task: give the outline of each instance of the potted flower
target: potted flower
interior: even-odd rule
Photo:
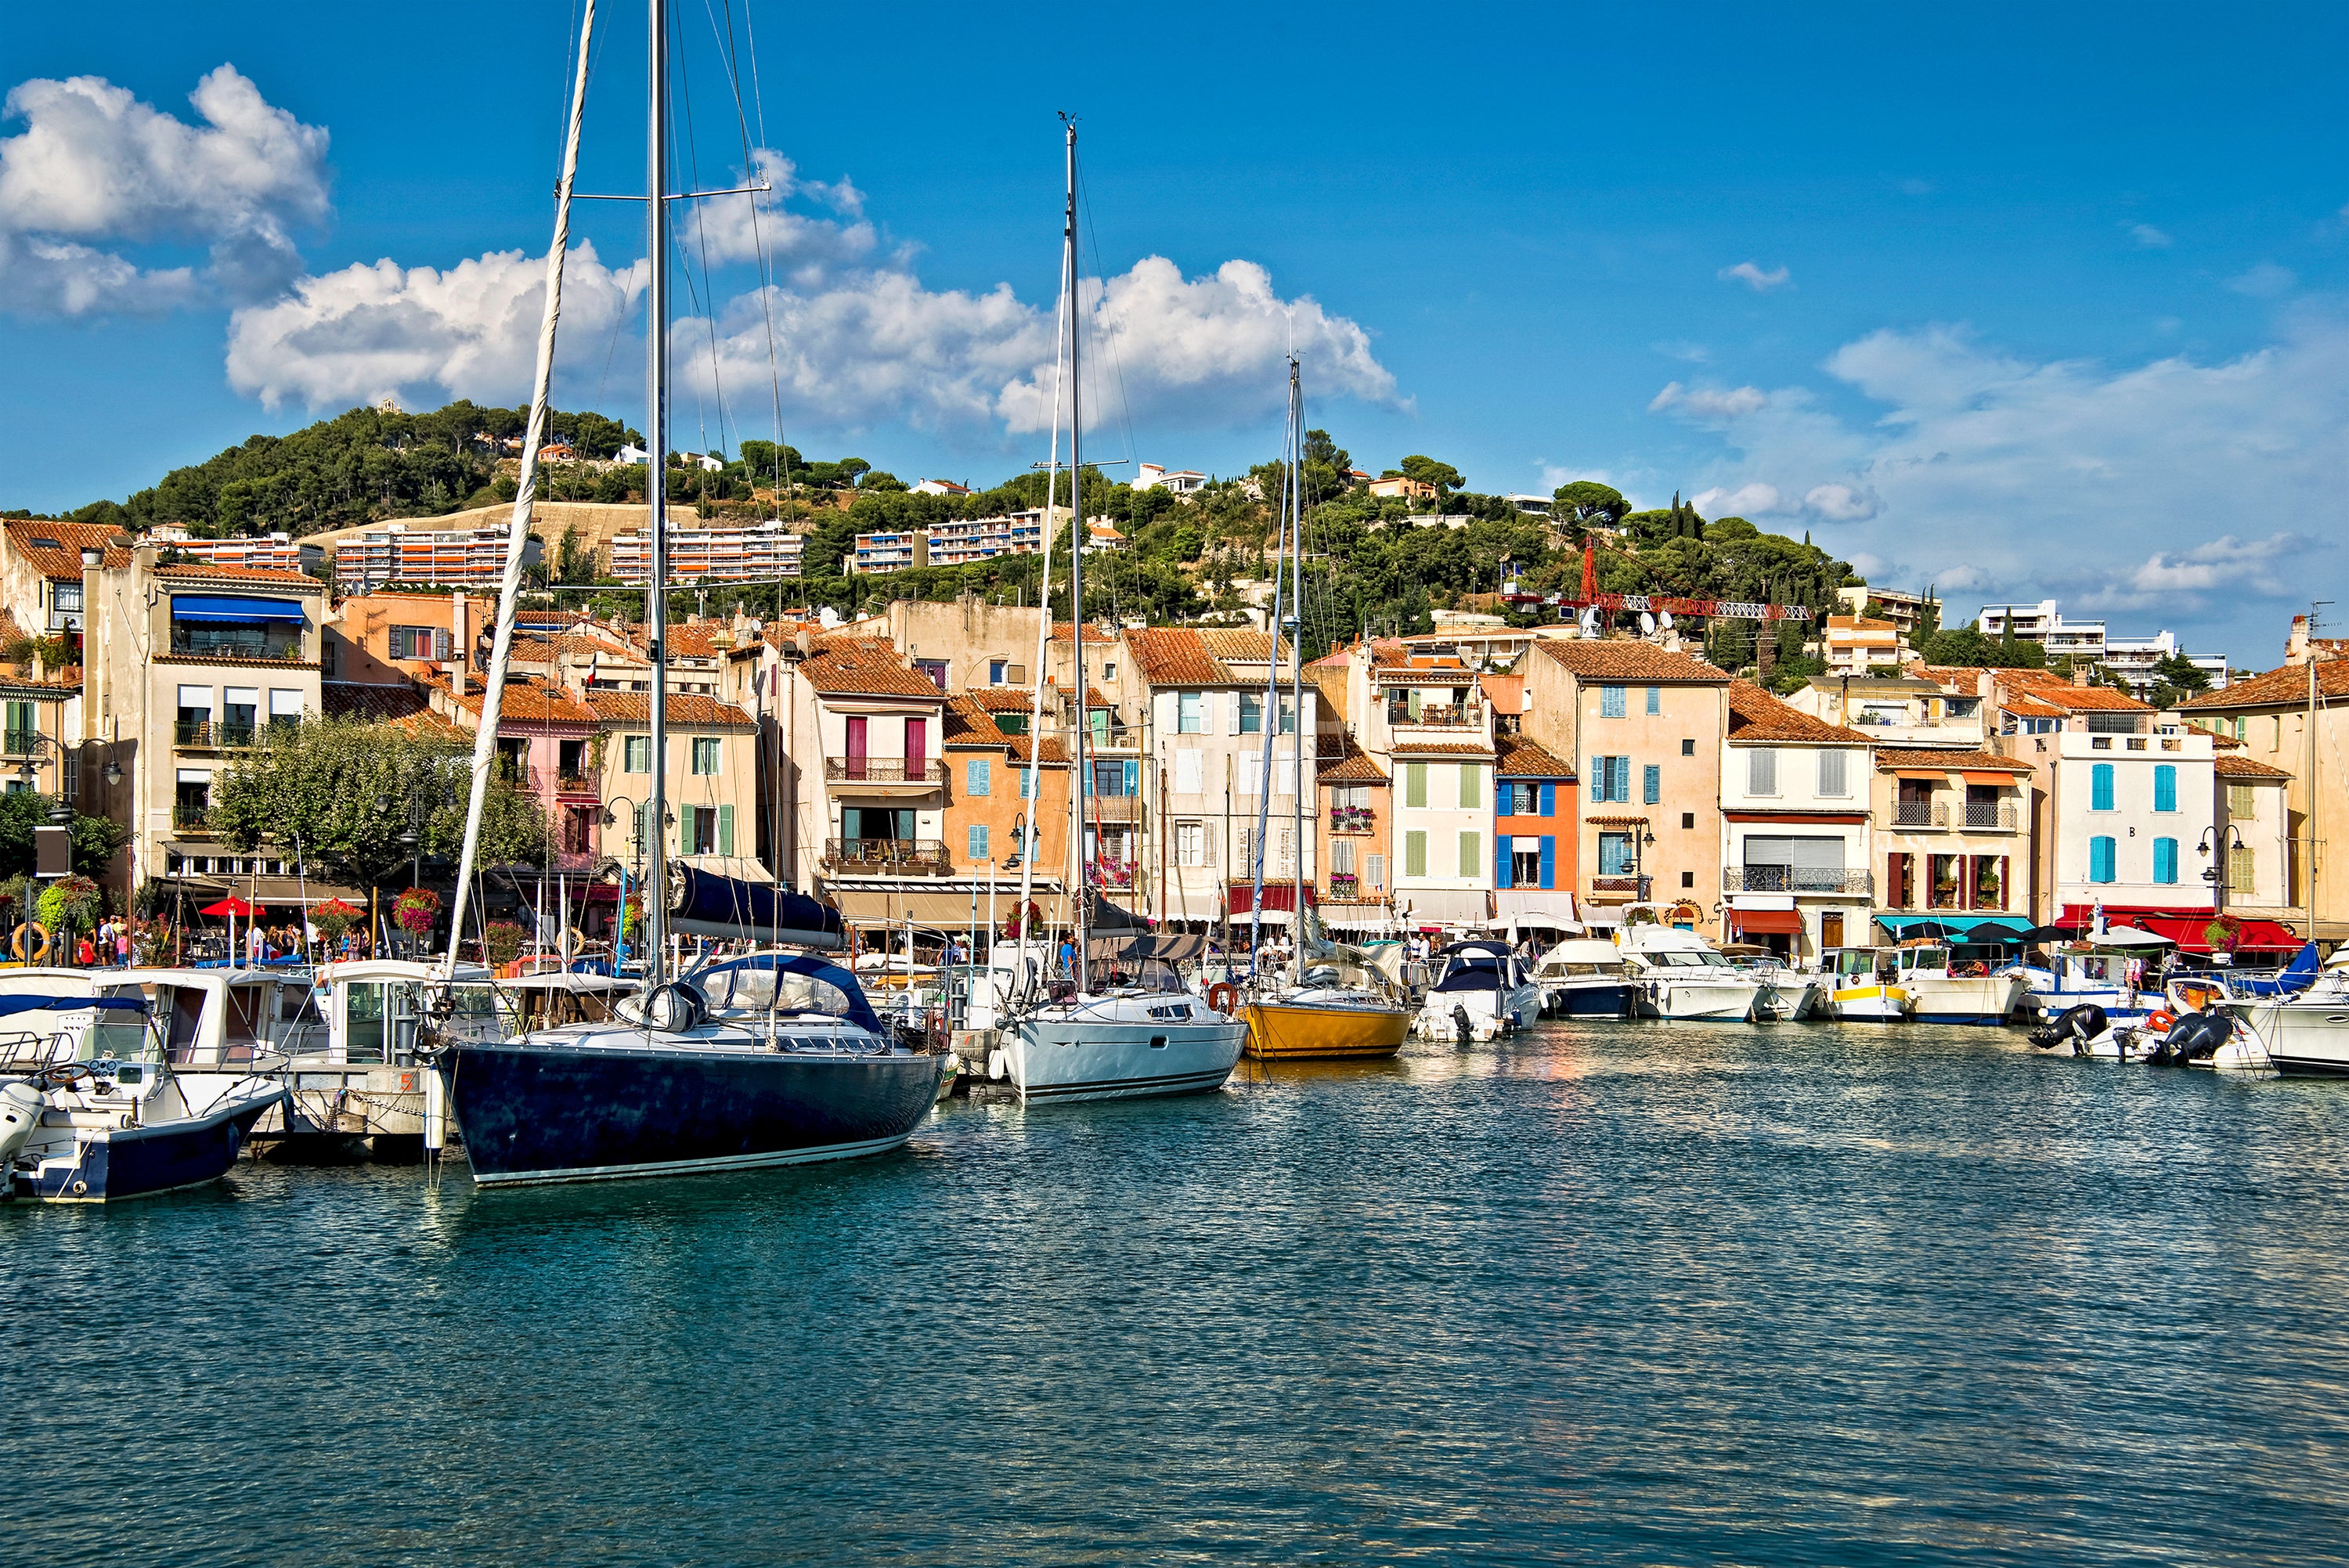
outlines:
[[[484,930],[485,957],[492,965],[501,967],[513,963],[520,954],[525,935],[523,929],[519,923],[506,919],[488,923]]]
[[[331,947],[337,947],[352,928],[364,918],[364,912],[337,897],[313,907],[309,914],[309,922]]]
[[[400,929],[419,941],[430,935],[441,907],[440,897],[429,888],[412,887],[400,894],[394,903],[394,922]]]
[[[2231,913],[2220,913],[2206,926],[2203,934],[2204,939],[2210,948],[2214,965],[2230,965],[2240,939],[2242,922],[2240,917]]]

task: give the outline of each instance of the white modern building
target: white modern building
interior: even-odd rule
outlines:
[[[2213,887],[2199,875],[2207,861],[2198,852],[2205,833],[2216,821],[2213,738],[2190,729],[2173,734],[2106,734],[2067,729],[2044,738],[2049,743],[2049,791],[2053,904],[2055,919],[2071,919],[2096,904],[2192,911],[2213,908]]]
[[[715,583],[769,581],[802,575],[805,536],[789,531],[781,520],[771,520],[749,527],[671,527],[667,561],[672,583]],[[650,582],[649,533],[639,530],[615,535],[610,547],[612,573],[625,583],[641,587]]]

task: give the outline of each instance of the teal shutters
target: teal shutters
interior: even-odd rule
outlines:
[[[2116,840],[2109,836],[2096,836],[2090,839],[2090,858],[2089,881],[2093,883],[2111,883],[2116,882]]]
[[[2091,785],[2091,810],[2098,811],[2110,811],[2115,810],[2115,770],[2112,763],[2097,763],[2092,766]]]
[[[2178,841],[2175,838],[2163,837],[2155,839],[2153,845],[2154,882],[2162,884],[2175,884],[2178,881]]]
[[[967,859],[975,861],[984,861],[990,859],[989,847],[989,827],[986,824],[971,824],[967,830]]]
[[[1626,717],[1626,688],[1619,686],[1603,686],[1601,689],[1601,717],[1619,718]]]
[[[735,807],[730,803],[718,806],[717,853],[730,857],[734,854],[734,830]]]
[[[1645,711],[1648,716],[1659,716],[1661,712],[1661,686],[1651,685],[1645,688]]]
[[[2154,810],[2158,812],[2175,812],[2178,810],[2177,800],[2177,768],[2170,764],[2157,764],[2154,769]]]
[[[1642,802],[1646,804],[1659,804],[1661,796],[1661,766],[1653,764],[1644,765],[1642,782]]]
[[[988,796],[991,790],[991,758],[978,758],[966,760],[965,795],[971,797]]]

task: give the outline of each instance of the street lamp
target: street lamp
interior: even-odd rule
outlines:
[[[2201,874],[2202,880],[2213,884],[2214,906],[2223,908],[2226,882],[2220,864],[2213,864],[2205,868]],[[2225,838],[2218,840],[2218,847],[2230,853],[2246,848],[2239,825],[2230,822],[2224,830]],[[2197,853],[2207,860],[2213,855],[2214,839],[2221,831],[2215,824],[2204,828],[2197,846]]]
[[[614,938],[614,960],[616,971],[628,958],[625,938],[626,901],[631,872],[642,851],[642,834],[631,832],[632,848],[629,856],[623,861],[619,912],[615,923]],[[621,803],[631,807],[629,818],[632,826],[641,819],[644,811],[643,803],[620,794],[605,800],[600,818],[601,825],[606,829],[616,826],[620,820],[614,808]]]

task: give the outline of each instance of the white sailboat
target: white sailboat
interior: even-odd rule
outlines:
[[[1073,972],[1057,985],[1038,959],[1020,964],[1017,988],[999,1025],[1005,1068],[1026,1103],[1135,1098],[1203,1092],[1221,1088],[1237,1063],[1247,1027],[1187,994],[1130,988],[1097,990],[1089,985],[1092,882],[1085,799],[1087,681],[1082,589],[1083,524],[1076,187],[1076,130],[1072,121],[1065,129],[1067,181],[1061,269],[1060,385],[1066,394],[1070,442],[1071,593],[1076,721],[1069,727],[1071,763],[1070,909],[1075,935]],[[1047,671],[1045,641],[1050,626],[1049,581],[1059,465],[1057,406],[1041,549],[1045,570],[1031,735],[1040,734]],[[1032,830],[1023,844],[1020,910],[1030,908],[1035,856]],[[1026,799],[1039,801],[1038,747],[1030,747]],[[1022,927],[1021,952],[1030,951],[1034,934]]]

